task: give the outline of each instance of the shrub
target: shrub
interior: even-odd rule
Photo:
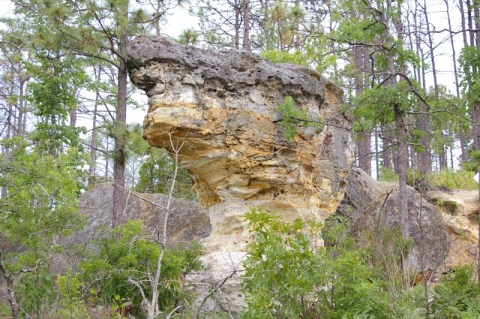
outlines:
[[[117,227],[97,242],[99,252],[81,264],[84,279],[89,290],[93,289],[100,300],[109,305],[118,306],[131,303],[133,314],[140,317],[142,313],[141,305],[143,299],[136,283],[142,288],[147,298],[151,298],[152,273],[156,268],[161,247],[144,228],[142,221],[130,221]],[[174,309],[174,305],[185,297],[182,288],[182,280],[185,275],[193,270],[200,268],[201,264],[198,258],[201,252],[199,244],[192,244],[188,245],[180,245],[170,248],[165,248],[165,253],[162,263],[162,271],[159,286],[160,295],[158,299],[160,310]]]
[[[246,271],[244,284],[247,306],[243,314],[244,319],[265,318],[269,319],[280,318],[284,319],[299,318],[391,318],[393,313],[399,313],[391,301],[387,289],[388,285],[368,262],[370,258],[367,251],[357,246],[355,241],[347,232],[345,226],[339,225],[329,228],[324,236],[329,244],[325,248],[320,245],[320,229],[318,223],[309,223],[299,220],[289,223],[281,222],[272,214],[253,208],[246,216],[251,230],[255,236],[254,241],[247,246],[247,256],[244,265]],[[404,312],[409,307],[403,307]]]
[[[441,279],[434,289],[434,296],[431,307],[434,318],[450,318],[454,319],[461,318],[479,318],[480,314],[480,286],[474,280],[474,268],[470,265],[456,267],[452,272]]]

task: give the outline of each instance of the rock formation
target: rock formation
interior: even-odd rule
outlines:
[[[218,282],[240,264],[248,234],[244,226],[244,215],[251,206],[277,212],[286,219],[302,218],[323,220],[335,211],[343,197],[346,179],[352,160],[350,122],[342,111],[342,90],[310,69],[286,64],[272,64],[257,55],[239,50],[223,51],[205,50],[181,45],[163,37],[139,37],[130,42],[128,50],[128,67],[132,82],[147,93],[149,110],[144,122],[144,136],[151,145],[165,148],[178,156],[180,165],[193,176],[199,201],[208,211],[212,225],[212,233],[206,243],[211,258],[205,259],[214,268],[223,263],[226,268],[218,268],[211,272]],[[277,110],[287,96],[292,96],[297,107],[306,109],[313,120],[324,122],[323,129],[301,127],[292,141],[286,140],[280,123],[282,116]]]
[[[431,190],[422,195],[414,189],[408,186],[409,210],[409,227],[413,241],[413,246],[407,261],[410,270],[420,272],[430,270],[440,273],[448,270],[457,265],[475,262],[476,248],[478,240],[478,208],[479,204],[477,191],[453,190]],[[338,209],[337,214],[347,217],[351,222],[350,228],[352,233],[356,233],[366,229],[374,230],[378,227],[399,225],[399,216],[396,203],[398,199],[398,187],[396,183],[389,183],[377,182],[360,169],[352,169],[349,176],[345,196]]]
[[[167,224],[169,242],[173,244],[178,243],[198,241],[209,236],[211,231],[211,227],[208,216],[205,210],[196,202],[178,198],[173,198],[170,214]],[[85,234],[85,240],[92,241],[91,237],[105,226],[109,227],[111,225],[113,196],[113,185],[110,183],[103,183],[97,185],[92,189],[84,193],[80,197],[80,212],[86,215],[88,219],[86,227],[79,235]],[[126,204],[124,213],[119,216],[119,224],[129,219],[138,219],[143,220],[147,228],[154,230],[158,227],[162,227],[164,219],[165,209],[168,199],[168,195],[158,194],[144,194],[131,191],[125,191],[123,195],[123,199]]]
[[[131,42],[129,49],[129,69],[132,82],[147,93],[149,108],[144,124],[144,135],[150,144],[174,152],[175,145],[182,145],[179,154],[180,165],[188,170],[193,176],[200,203],[209,210],[214,233],[228,235],[241,227],[243,221],[241,217],[249,207],[261,207],[289,217],[306,217],[317,216],[323,220],[334,211],[343,197],[346,175],[352,161],[350,149],[350,122],[341,111],[342,93],[339,88],[315,72],[305,68],[284,64],[272,64],[254,54],[241,51],[211,51],[180,45],[162,37],[139,37]],[[309,128],[300,130],[292,142],[285,140],[279,122],[282,117],[276,110],[277,106],[283,103],[286,96],[293,97],[298,106],[307,109],[312,118],[326,123],[323,130]]]
[[[359,169],[352,169],[348,181],[345,196],[338,209],[337,214],[345,216],[351,221],[350,230],[355,235],[364,230],[369,230],[377,232],[385,227],[399,226],[400,222],[400,215],[398,211],[398,185],[394,183],[384,183],[375,181],[366,173]],[[443,226],[441,214],[437,207],[428,202],[426,198],[421,196],[415,189],[408,187],[407,192],[410,236],[414,242],[407,260],[408,266],[411,271],[439,270],[447,256],[450,248],[450,240]]]
[[[86,226],[80,231],[75,233],[67,239],[61,239],[67,250],[75,251],[80,247],[94,248],[97,240],[105,235],[105,229],[111,228],[113,204],[113,185],[109,183],[101,183],[81,195],[79,199],[80,206],[79,211],[87,217]],[[197,242],[210,235],[211,227],[207,213],[197,202],[174,198],[171,205],[170,216],[167,222],[169,244]],[[124,213],[118,216],[118,224],[122,223],[129,219],[140,219],[150,231],[154,231],[163,225],[165,208],[169,196],[161,194],[144,194],[125,190],[123,196],[126,207]],[[55,255],[55,263],[53,271],[63,273],[71,267],[76,267],[79,261],[75,253],[60,253]]]
[[[478,191],[474,190],[470,191],[464,190],[432,190],[427,192],[426,196],[430,202],[436,204],[440,211],[443,225],[449,236],[450,248],[444,264],[446,269],[450,269],[456,265],[476,262],[476,257],[478,238],[478,207],[480,207],[480,202],[478,196]]]

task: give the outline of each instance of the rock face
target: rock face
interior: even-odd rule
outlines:
[[[205,261],[211,271],[202,275],[201,281],[221,282],[235,270],[240,269],[248,234],[244,226],[244,214],[252,207],[259,207],[277,213],[287,220],[298,218],[324,220],[335,211],[343,197],[348,171],[353,160],[351,148],[350,120],[341,112],[342,90],[310,69],[286,64],[272,64],[257,55],[242,51],[211,51],[180,45],[164,37],[139,37],[130,42],[128,50],[128,67],[132,82],[147,93],[149,109],[144,122],[144,136],[151,145],[164,148],[179,155],[179,164],[193,176],[200,204],[208,209],[213,232],[206,242],[207,254]],[[282,116],[276,109],[290,95],[298,107],[306,109],[312,119],[325,123],[324,129],[300,128],[293,141],[287,141],[280,123]],[[234,290],[223,286],[222,291],[233,291],[228,297],[222,296],[226,310],[238,311],[242,303],[238,285]]]
[[[480,204],[478,196],[478,191],[456,190],[443,191],[435,190],[427,192],[428,199],[439,207],[444,227],[450,238],[450,248],[445,263],[445,267],[449,269],[456,265],[471,263],[475,262],[478,240],[478,208]]]
[[[474,262],[478,235],[478,191],[430,191],[422,197],[417,191],[408,186],[410,234],[413,238],[413,247],[407,260],[409,268],[413,271],[423,271],[430,270],[441,272],[450,269],[456,265]],[[352,221],[351,230],[354,234],[365,229],[375,230],[377,227],[399,225],[399,216],[396,203],[398,199],[398,188],[396,184],[377,182],[360,169],[353,169],[350,174],[344,199],[340,204],[337,214],[348,217]]]
[[[82,194],[79,199],[80,205],[80,213],[86,215],[87,221],[83,230],[75,233],[67,239],[61,239],[63,244],[70,248],[66,250],[76,251],[76,246],[93,248],[95,240],[104,236],[105,228],[111,228],[113,204],[113,186],[110,182],[97,185],[92,189]],[[197,202],[174,198],[171,206],[169,218],[167,222],[167,230],[169,245],[180,243],[198,242],[210,235],[211,227],[207,213]],[[169,197],[162,194],[144,194],[126,190],[123,195],[126,206],[124,213],[118,216],[118,224],[122,223],[129,219],[141,219],[147,228],[152,231],[161,228],[164,220],[165,206]],[[53,272],[63,273],[71,267],[79,264],[78,256],[74,253],[61,253],[54,256],[55,263],[53,267]]]
[[[174,198],[172,204],[169,217],[167,223],[167,231],[169,242],[173,244],[177,243],[198,241],[209,236],[211,231],[211,227],[208,216],[198,203],[182,199],[178,199]],[[88,217],[87,227],[77,237],[83,238],[87,241],[92,241],[92,235],[97,233],[102,227],[111,225],[112,208],[113,198],[113,186],[109,183],[102,183],[80,196],[80,212]],[[168,196],[161,194],[144,194],[124,191],[123,198],[126,204],[125,212],[119,217],[120,223],[129,219],[142,219],[145,223],[146,227],[153,230],[163,225],[163,218]]]

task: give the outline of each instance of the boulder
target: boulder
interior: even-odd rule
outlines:
[[[414,272],[433,271],[437,273],[444,272],[457,265],[474,262],[478,236],[478,210],[479,204],[477,191],[450,190],[435,190],[429,191],[422,195],[413,188],[408,187],[409,215],[409,227],[413,242],[413,246],[407,260],[408,267]],[[378,227],[389,226],[387,227],[398,226],[400,221],[396,203],[398,199],[398,186],[393,183],[384,183],[373,180],[370,176],[360,169],[353,169],[350,173],[345,196],[339,207],[337,214],[347,217],[351,221],[350,229],[353,234],[357,234],[366,229],[374,231]]]
[[[172,203],[167,224],[167,236],[169,244],[181,243],[199,241],[204,238],[208,237],[211,231],[211,227],[208,216],[203,208],[196,202],[179,198],[172,198]],[[83,231],[76,236],[82,241],[91,242],[93,233],[96,234],[106,226],[110,227],[112,222],[113,200],[113,185],[110,183],[103,183],[97,185],[92,189],[84,193],[80,197],[80,213],[87,215],[87,225]],[[125,211],[119,215],[119,224],[124,222],[129,219],[138,219],[142,220],[147,228],[154,231],[163,227],[165,208],[168,200],[168,196],[163,194],[144,194],[132,191],[125,190],[123,196],[125,203]]]
[[[480,205],[478,191],[474,190],[430,190],[426,195],[429,201],[435,204],[439,209],[444,227],[449,236],[450,248],[445,263],[445,268],[450,269],[457,265],[472,263],[476,262],[476,256],[478,241],[478,228],[479,218],[478,214]]]

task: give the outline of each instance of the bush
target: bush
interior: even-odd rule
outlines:
[[[452,170],[445,170],[443,171],[433,172],[428,175],[428,180],[430,185],[438,187],[445,187],[451,189],[455,189],[474,190],[478,189],[478,185],[474,179],[475,172],[463,170],[456,171]]]
[[[144,228],[142,221],[129,221],[123,225],[117,227],[98,241],[98,253],[82,263],[81,267],[86,285],[105,304],[120,307],[125,304],[131,304],[133,314],[140,318],[143,310],[141,309],[142,297],[138,287],[134,282],[141,286],[147,298],[151,298],[152,277],[157,265],[161,247]],[[161,310],[173,309],[175,304],[183,299],[185,295],[182,289],[182,280],[185,275],[193,270],[200,268],[201,264],[198,259],[201,252],[200,245],[196,244],[182,245],[171,248],[165,248],[165,253],[162,263],[162,270],[159,285],[160,294],[158,301]]]
[[[474,280],[474,268],[470,265],[456,267],[451,273],[441,279],[434,289],[434,296],[431,308],[434,318],[450,318],[454,319],[467,318],[480,318],[480,286]]]
[[[292,223],[283,223],[273,215],[253,208],[246,216],[255,240],[247,246],[247,256],[244,265],[246,271],[244,285],[247,306],[243,314],[243,319],[306,318],[391,318],[393,314],[406,312],[410,307],[402,305],[401,311],[394,307],[400,307],[393,303],[387,289],[388,285],[373,266],[368,263],[371,258],[367,250],[357,246],[355,241],[348,233],[345,226],[337,225],[328,229],[324,237],[328,243],[326,247],[321,247],[320,229],[318,224],[297,220]]]
[[[381,169],[380,167],[379,181],[386,182],[398,182],[398,177],[396,173],[394,172],[393,168],[388,168],[382,167]]]

